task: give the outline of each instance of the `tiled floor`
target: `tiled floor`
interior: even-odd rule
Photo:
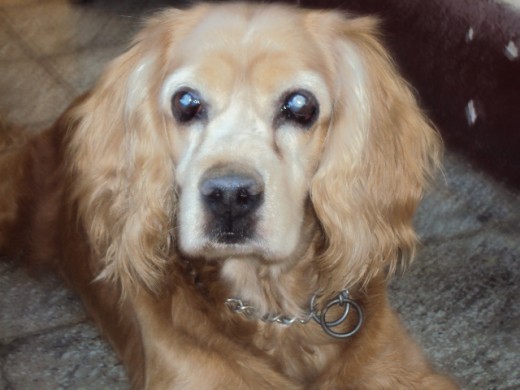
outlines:
[[[437,367],[456,376],[467,389],[520,389],[520,302],[520,200],[455,156],[447,155],[445,179],[426,199],[417,218],[417,226],[422,236],[424,247],[417,261],[408,273],[392,284],[392,298],[412,332],[425,348]],[[76,2],[61,0],[0,0],[0,117],[36,130],[47,126],[75,96],[89,88],[106,62],[124,50],[129,38],[136,30],[141,16],[167,2],[109,1]],[[76,297],[64,288],[55,277],[45,274],[34,280],[12,262],[0,263],[0,390],[63,389],[127,389],[125,374],[114,355],[90,324]]]

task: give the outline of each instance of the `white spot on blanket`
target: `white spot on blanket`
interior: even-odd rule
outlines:
[[[504,52],[507,58],[512,61],[518,58],[518,49],[515,43],[511,40],[506,47],[505,46]]]
[[[475,124],[477,117],[474,102],[473,100],[470,100],[467,105],[465,110],[468,123],[469,126],[471,126]]]
[[[466,42],[468,42],[472,41],[474,36],[474,32],[473,27],[470,27],[466,34]]]

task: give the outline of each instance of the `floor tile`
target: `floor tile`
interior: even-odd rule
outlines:
[[[6,343],[12,340],[48,329],[77,323],[86,319],[86,315],[77,296],[64,287],[62,282],[58,278],[47,275],[38,279],[28,276],[27,272],[11,263],[0,263],[0,342]]]
[[[102,71],[109,62],[124,52],[126,45],[120,46],[96,47],[69,54],[58,55],[48,59],[46,61],[68,84],[72,86],[78,95],[92,87]]]
[[[31,48],[37,57],[53,54],[70,53],[87,46],[103,26],[112,20],[111,16],[92,10],[88,7],[79,6],[67,1],[45,1],[28,7],[5,8],[4,14],[7,21],[13,29]]]
[[[100,338],[97,332],[91,325],[83,324],[75,327],[57,330],[43,335],[22,340],[11,347],[5,361],[4,374],[12,389],[37,390],[75,389],[94,390],[106,389],[115,390],[125,390],[129,388],[124,371],[115,355]]]
[[[0,13],[0,61],[14,62],[18,60],[22,60],[26,58],[26,54],[22,48],[14,35],[13,31],[9,30],[8,26],[5,24]]]
[[[494,180],[483,173],[475,171],[466,161],[455,155],[448,153],[444,166],[444,173],[439,175],[437,184],[426,195],[418,210],[415,220],[415,225],[423,241],[427,240],[444,239],[493,226],[501,221],[507,220],[518,212],[519,203],[514,200],[514,195],[502,190],[499,184],[490,185]],[[444,221],[440,225],[439,221]]]
[[[13,63],[0,62],[0,105],[0,115],[5,120],[22,125],[53,120],[58,116],[76,95],[74,89],[66,84],[57,82],[43,66],[32,60],[26,60]]]
[[[520,244],[518,240],[518,231],[510,226],[505,226],[500,229],[482,231],[457,239],[439,241],[425,245],[419,254],[418,260],[405,275],[392,282],[391,299],[430,357],[444,371],[454,373],[468,389],[511,389],[520,387],[520,377],[511,374],[516,370],[520,348],[520,303],[513,292],[520,286],[520,269],[510,267],[520,256]]]

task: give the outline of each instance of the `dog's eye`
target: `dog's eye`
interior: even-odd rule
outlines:
[[[288,94],[285,99],[281,108],[282,119],[292,121],[302,126],[307,127],[311,126],[317,117],[318,115],[318,104],[316,99],[310,92],[303,90],[299,90]]]
[[[204,106],[202,100],[197,92],[192,90],[187,89],[185,90],[181,90],[175,93],[172,99],[172,111],[174,116],[179,122],[184,123],[188,122],[195,119],[201,119],[204,114]]]

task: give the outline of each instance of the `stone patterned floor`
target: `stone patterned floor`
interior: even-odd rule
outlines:
[[[456,376],[465,389],[520,389],[520,198],[470,166],[457,156],[448,153],[444,176],[424,201],[415,222],[424,242],[418,261],[391,284],[392,300],[417,340],[422,344],[437,367]],[[73,97],[86,90],[93,82],[106,62],[124,50],[129,38],[136,30],[143,15],[165,4],[158,1],[97,1],[85,4],[62,0],[0,0],[0,117],[36,130],[49,125]],[[59,280],[51,275],[30,276],[10,261],[0,263],[0,390],[65,389],[128,389],[125,374],[113,353],[89,322],[76,296],[64,288]]]

